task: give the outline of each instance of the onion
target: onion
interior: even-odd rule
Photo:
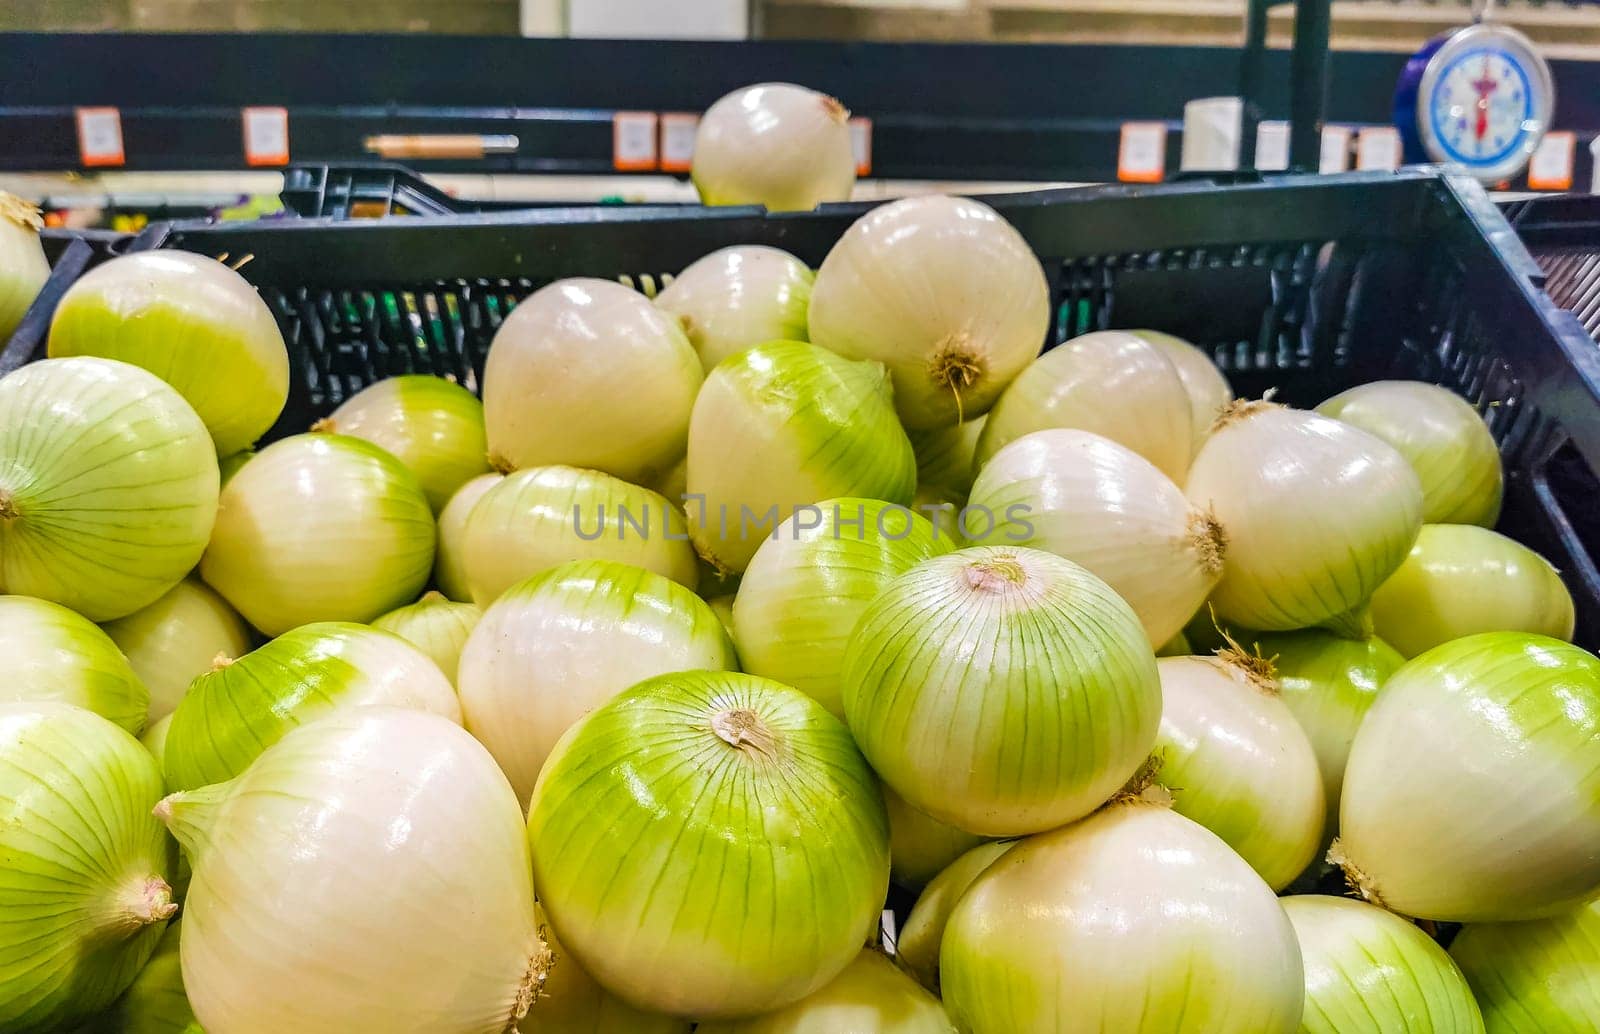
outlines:
[[[155,762],[131,735],[95,714],[67,704],[47,703],[0,704],[0,801],[5,801],[4,821],[0,821],[0,859],[5,859],[0,894],[0,1031],[17,1032],[62,1029],[105,1008],[131,983],[158,943],[165,920],[177,909],[170,899],[165,834],[150,813],[163,790]]]
[[[1362,429],[1390,444],[1406,459],[1421,480],[1424,497],[1424,520],[1429,523],[1469,524],[1493,527],[1500,513],[1503,485],[1502,465],[1497,446],[1484,420],[1470,404],[1449,390],[1435,385],[1410,381],[1379,381],[1358,386],[1323,402],[1316,411]]]
[[[150,724],[139,737],[141,743],[156,761],[158,766],[164,770],[165,747],[172,720],[172,714],[168,715]]]
[[[934,487],[946,490],[952,496],[966,497],[972,486],[975,473],[974,457],[978,441],[988,416],[980,416],[955,426],[908,433],[918,464],[918,487]]]
[[[1186,634],[1181,630],[1156,650],[1156,657],[1181,656],[1189,656],[1194,655],[1198,652],[1193,648]]]
[[[154,249],[113,258],[80,277],[61,299],[50,326],[48,349],[50,357],[91,356],[127,362],[151,372],[172,386],[193,408],[211,434],[217,456],[229,456],[247,448],[273,426],[288,399],[290,368],[283,337],[267,304],[241,275],[211,258],[183,251]]]
[[[172,712],[194,678],[208,671],[218,654],[234,658],[250,650],[251,632],[243,620],[218,594],[193,577],[181,582],[154,603],[136,613],[106,624],[103,628],[126,658],[149,691],[148,719],[153,722]]]
[[[0,703],[48,701],[73,705],[94,712],[136,735],[145,727],[150,698],[149,690],[112,639],[86,619],[56,604],[23,596],[0,596],[0,656],[3,660],[4,681],[0,683]]]
[[[779,524],[820,500],[851,496],[908,504],[916,488],[915,460],[908,439],[895,418],[887,376],[879,363],[849,361],[804,342],[769,342],[726,360],[710,374],[695,404],[690,427],[686,516],[698,551],[722,571],[744,572],[763,540],[778,535]]]
[[[888,814],[890,837],[891,876],[895,883],[910,889],[920,889],[965,852],[985,842],[985,838],[942,823],[914,809],[886,786],[883,792]]]
[[[1330,854],[1366,898],[1407,916],[1465,922],[1537,919],[1564,911],[1600,891],[1600,800],[1600,659],[1567,643],[1521,633],[1490,633],[1453,641],[1407,663],[1389,679],[1355,737],[1343,783],[1340,839]]]
[[[896,946],[898,964],[923,986],[936,993],[940,990],[939,965],[941,944],[951,914],[973,882],[1015,845],[1017,840],[984,842],[970,849],[953,861],[927,883],[900,931]]]
[[[210,439],[195,412],[166,384],[137,367],[100,358],[35,361],[0,379],[0,592],[34,596],[64,605],[96,622],[120,618],[151,604],[184,577],[201,557],[216,516],[219,477]]]
[[[1176,657],[1159,660],[1163,706],[1155,751],[1161,758],[1158,778],[1172,790],[1174,810],[1211,830],[1238,853],[1276,891],[1286,887],[1315,859],[1322,838],[1326,801],[1315,751],[1280,696],[1271,662],[1229,648],[1215,657]]]
[[[37,208],[12,194],[0,192],[0,343],[9,339],[50,275],[50,268],[38,235],[43,223]]]
[[[502,470],[558,465],[592,468],[632,481],[646,480],[668,468],[684,451],[690,413],[703,376],[699,359],[676,321],[654,307],[644,295],[611,281],[583,278],[553,282],[517,305],[496,333],[485,368],[483,398],[491,460]]]
[[[693,152],[692,178],[702,201],[708,205],[762,204],[771,211],[812,209],[821,202],[848,201],[856,179],[856,165],[849,127],[849,112],[837,100],[801,86],[785,83],[760,83],[724,95],[707,110],[699,123]]]
[[[296,730],[271,747],[237,780],[169,797],[157,808],[196,865],[184,912],[181,958],[185,984],[197,1018],[207,1031],[249,1034],[504,1034],[524,1015],[548,969],[549,954],[536,929],[528,852],[517,803],[491,758],[468,734],[437,715],[374,707],[339,714]]]
[[[1192,410],[1187,390],[1176,368],[1161,349],[1133,333],[1106,330],[1077,337],[1050,350],[1023,370],[994,406],[974,452],[978,471],[1007,444],[1037,430],[1068,427],[1106,437],[1142,456],[1175,482],[1183,483],[1195,446]]]
[[[487,491],[503,480],[503,475],[492,473],[474,478],[459,489],[438,516],[436,561],[433,579],[443,595],[455,602],[472,602],[472,596],[465,570],[465,531],[472,509]]]
[[[1580,907],[1543,920],[1517,923],[1472,924],[1465,927],[1451,944],[1450,953],[1460,966],[1482,1011],[1490,1034],[1550,1034],[1557,1031],[1584,1032],[1600,1029],[1600,984],[1594,977],[1600,970],[1600,898]]]
[[[698,1026],[696,1034],[841,1034],[845,1032],[871,1032],[875,1034],[953,1034],[954,1029],[939,1001],[901,972],[883,954],[871,949],[862,951],[833,981],[794,1005],[752,1019],[705,1023]]]
[[[168,925],[153,954],[127,991],[107,1014],[108,1028],[118,1034],[203,1034],[185,994],[180,962],[181,920],[175,920]]]
[[[807,340],[807,314],[814,274],[804,263],[782,250],[763,246],[737,246],[720,249],[690,265],[655,298],[656,307],[676,317],[708,373],[723,360],[759,343],[775,340]]]
[[[851,634],[843,668],[843,699],[851,730],[876,772],[913,807],[949,825],[987,836],[1019,835],[1049,829],[1081,817],[1105,801],[1139,769],[1154,740],[1162,706],[1154,656],[1133,611],[1104,583],[1072,562],[1032,549],[979,547],[930,559],[892,582],[869,605]]]
[[[684,586],[654,573],[613,561],[591,560],[566,563],[513,586],[489,607],[462,650],[458,679],[465,724],[501,765],[521,802],[527,801],[547,757],[565,731],[593,710],[643,679],[673,671],[736,669],[738,661],[724,627],[709,607]]]
[[[1227,380],[1208,355],[1188,341],[1170,334],[1151,330],[1129,331],[1159,349],[1175,368],[1189,398],[1192,421],[1192,438],[1195,451],[1200,448],[1213,423],[1227,404],[1233,400],[1233,393]]]
[[[1211,832],[1164,808],[1135,801],[1116,804],[1081,822],[1022,842],[978,878],[952,913],[942,944],[940,969],[945,1003],[959,1029],[977,1034],[1015,1034],[1022,1031],[1131,1033],[1210,1031],[1291,1034],[1298,1029],[1303,999],[1303,972],[1293,929],[1269,887]]]
[[[368,442],[342,435],[313,434],[290,437],[268,447],[237,473],[222,492],[216,528],[200,566],[200,574],[256,628],[270,636],[315,621],[369,621],[419,595],[433,563],[435,528],[429,505],[415,477],[395,457]]]
[[[806,692],[840,718],[844,717],[840,680],[848,636],[868,604],[892,580],[930,557],[948,551],[951,546],[926,519],[903,508],[875,500],[843,498],[824,501],[795,513],[779,526],[773,538],[761,544],[742,579],[734,606],[734,633],[745,671],[771,678]]]
[[[876,928],[890,875],[886,821],[876,781],[841,724],[807,696],[759,676],[690,671],[646,680],[597,710],[563,737],[542,772],[529,809],[534,878],[553,928],[562,942],[601,985],[638,1008],[707,1020],[750,1015],[789,1005],[822,987],[846,967]]]
[[[314,426],[315,431],[347,435],[371,442],[400,459],[416,477],[435,513],[440,512],[460,487],[473,478],[489,472],[482,403],[470,391],[451,381],[430,375],[406,375],[383,379],[359,392]]]
[[[577,963],[555,939],[542,910],[536,905],[535,911],[541,935],[547,942],[553,961],[535,1004],[518,1029],[526,1034],[690,1034],[693,1025],[688,1020],[638,1011],[604,990]]]
[[[455,683],[461,651],[482,615],[480,608],[470,604],[450,602],[437,592],[428,592],[416,603],[393,611],[372,622],[374,628],[394,633],[414,646],[432,660],[451,682]]]
[[[1265,401],[1233,402],[1220,419],[1192,464],[1185,490],[1192,503],[1211,512],[1226,530],[1230,541],[1222,579],[1211,599],[1217,613],[1224,621],[1261,630],[1291,630],[1323,623],[1358,607],[1403,562],[1421,527],[1422,495],[1416,476],[1398,453],[1382,441],[1349,425]]]
[[[215,670],[196,679],[174,713],[164,755],[166,782],[174,790],[189,790],[230,779],[246,769],[259,754],[293,729],[337,710],[378,705],[426,710],[460,724],[461,709],[450,683],[427,656],[394,634],[352,624],[320,623],[300,627],[233,662],[221,657]]]
[[[976,542],[1023,545],[1045,550],[1076,562],[1106,582],[1135,609],[1152,644],[1164,644],[1178,634],[1214,588],[1222,572],[1228,537],[1216,520],[1193,505],[1165,474],[1134,452],[1104,437],[1083,431],[1056,429],[1025,434],[995,453],[974,483],[969,505],[985,516],[984,527],[966,529]]]
[[[491,487],[473,508],[463,536],[460,557],[476,604],[485,608],[515,584],[573,559],[608,560],[643,568],[693,588],[699,576],[694,552],[679,511],[657,494],[599,472],[559,466],[519,471]]]
[[[252,449],[246,449],[219,460],[219,468],[220,482],[224,485],[257,453]]]
[[[1448,641],[1485,631],[1523,631],[1571,641],[1576,616],[1572,597],[1552,564],[1528,548],[1496,532],[1470,525],[1424,525],[1406,560],[1372,595],[1371,612],[1376,632],[1408,658]]]
[[[704,600],[718,618],[732,643],[737,647],[737,643],[733,638],[734,623],[733,618],[734,606],[736,598],[734,595],[719,595]],[[744,666],[740,664],[730,670],[744,670]]]
[[[1298,938],[1305,970],[1306,1000],[1300,1030],[1306,1034],[1388,1034],[1395,1031],[1483,1034],[1483,1019],[1462,974],[1443,949],[1416,926],[1388,912],[1357,901],[1325,896],[1292,896],[1281,902]]]

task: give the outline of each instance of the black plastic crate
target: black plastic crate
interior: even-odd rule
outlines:
[[[1519,200],[1505,205],[1506,214],[1531,252],[1548,276],[1547,289],[1554,301],[1574,314],[1592,338],[1600,344],[1600,197],[1592,195],[1560,195]]]
[[[435,216],[593,206],[561,202],[460,198],[445,192],[405,165],[391,162],[352,162],[337,164],[295,164],[286,168],[280,198],[287,210],[304,218],[350,219],[400,215]],[[628,207],[687,207],[653,203],[628,203]]]

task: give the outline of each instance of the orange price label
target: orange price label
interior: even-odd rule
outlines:
[[[86,167],[121,166],[125,164],[124,144],[119,110],[114,107],[83,107],[76,109],[76,120],[81,164]]]
[[[616,112],[613,117],[614,168],[618,171],[655,171],[658,166],[657,139],[657,114],[649,112]]]
[[[865,117],[854,117],[849,120],[849,127],[854,158],[856,163],[856,171],[858,178],[870,175],[872,168],[872,119]]]
[[[283,107],[247,107],[242,110],[243,144],[247,164],[251,166],[279,166],[289,164],[288,112]]]
[[[660,167],[662,171],[678,173],[691,171],[696,137],[701,116],[691,113],[663,113],[660,117]]]
[[[1166,159],[1167,125],[1161,122],[1130,122],[1122,124],[1118,160],[1118,179],[1124,182],[1156,183],[1163,181]]]
[[[1563,191],[1570,190],[1573,186],[1576,145],[1576,135],[1572,132],[1551,132],[1545,136],[1532,156],[1528,171],[1528,187],[1534,190]]]

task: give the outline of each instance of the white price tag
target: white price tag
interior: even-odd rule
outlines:
[[[653,171],[658,167],[657,144],[657,114],[648,112],[616,112],[613,117],[614,143],[614,168],[619,171]]]
[[[249,166],[279,166],[289,163],[288,115],[287,110],[281,107],[247,107],[242,110],[243,138],[246,161]]]
[[[660,169],[669,172],[691,172],[694,148],[700,117],[691,113],[665,113],[660,116]]]
[[[124,146],[119,111],[113,107],[87,107],[75,109],[81,162],[85,167],[108,166],[120,166],[125,164]]]
[[[855,159],[857,176],[864,177],[870,174],[872,166],[872,122],[870,118],[862,117],[852,117],[849,122],[853,153]]]
[[[1551,132],[1546,135],[1532,156],[1528,171],[1528,184],[1530,189],[1537,190],[1564,191],[1572,188],[1576,143],[1576,135],[1571,132]]]
[[[1324,126],[1321,139],[1319,171],[1323,173],[1340,173],[1348,170],[1350,157],[1351,131],[1347,126]]]
[[[1155,183],[1163,180],[1166,161],[1167,125],[1161,122],[1130,122],[1122,124],[1118,161],[1118,179],[1125,182]]]
[[[1386,171],[1400,168],[1402,153],[1402,145],[1398,130],[1391,126],[1363,127],[1357,136],[1357,170],[1367,170]]]
[[[1282,121],[1264,121],[1258,124],[1255,155],[1255,169],[1262,171],[1275,171],[1288,170],[1290,155],[1290,140],[1289,123]]]

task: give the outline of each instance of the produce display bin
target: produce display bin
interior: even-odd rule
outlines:
[[[568,202],[461,198],[448,194],[405,165],[389,162],[334,164],[295,164],[284,169],[284,184],[279,196],[286,209],[301,217],[342,219],[380,217],[395,215],[449,215],[575,207],[592,207]],[[650,203],[628,203],[630,207],[685,207]]]
[[[1596,342],[1600,344],[1600,195],[1563,195],[1519,200],[1504,206],[1508,218],[1548,277],[1546,288],[1553,300],[1573,313]]]

